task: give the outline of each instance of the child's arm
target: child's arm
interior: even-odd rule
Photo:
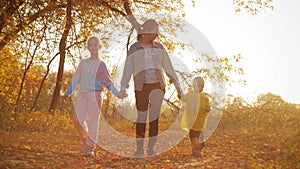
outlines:
[[[118,88],[117,90],[113,83],[109,83],[111,84],[106,85],[106,88],[110,90],[115,96],[118,96],[119,90],[118,92]]]
[[[205,99],[204,103],[206,104],[205,106],[206,110],[205,108],[206,113],[208,113],[212,110],[211,109],[210,101],[207,95],[205,95]]]
[[[67,97],[72,93],[79,82],[80,81],[81,69],[81,65],[82,65],[80,61],[78,68],[77,68],[73,77],[70,84],[68,89],[67,90],[65,94],[65,97]]]
[[[116,88],[110,77],[110,75],[108,71],[105,63],[103,62],[102,61],[98,71],[98,77],[96,78],[99,78],[108,90],[109,90],[116,96],[118,96],[119,91]]]

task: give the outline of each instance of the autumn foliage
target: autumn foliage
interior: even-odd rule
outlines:
[[[34,1],[14,0],[3,0],[0,5],[0,107],[0,168],[300,168],[300,105],[285,102],[280,96],[270,93],[259,95],[254,103],[232,96],[228,97],[223,115],[218,127],[206,142],[206,146],[202,157],[192,157],[190,144],[187,136],[172,149],[164,153],[153,157],[141,159],[126,158],[113,154],[97,146],[95,158],[89,158],[79,152],[82,143],[75,129],[73,120],[74,110],[72,101],[62,104],[61,97],[74,73],[63,69],[65,62],[75,67],[77,61],[83,58],[80,53],[84,48],[86,39],[96,33],[102,33],[103,47],[109,47],[108,39],[120,32],[124,37],[129,35],[131,26],[114,22],[114,18],[126,21],[125,16],[131,14],[141,14],[138,19],[143,21],[146,14],[154,13],[167,18],[160,21],[160,25],[167,25],[167,30],[171,35],[178,28],[179,20],[185,17],[184,5],[181,0],[171,0],[159,1],[147,0],[143,1],[57,0],[38,0]],[[233,57],[222,57],[214,60],[207,54],[202,54],[202,58],[212,62],[215,72],[203,67],[198,68],[194,73],[203,75],[207,79],[232,83],[231,74],[244,75],[243,69],[235,65],[243,57],[239,54]],[[124,119],[119,113],[111,99],[111,93],[104,91],[102,114],[112,127],[126,135],[134,137],[134,123]],[[273,9],[272,0],[253,1],[234,0],[235,9],[238,13],[244,11],[254,15],[266,9]],[[171,113],[160,118],[160,133],[169,128],[177,114],[173,107],[165,107],[162,111]],[[174,50],[176,46],[182,46],[162,35],[160,39],[168,50]],[[48,111],[52,99],[57,102],[52,112]],[[131,10],[125,9],[125,2],[131,2],[130,6]],[[246,83],[242,77],[239,83]],[[104,59],[112,59],[107,56],[103,56]],[[201,59],[193,62],[201,63]],[[56,71],[58,63],[60,68]],[[133,42],[133,38],[127,40]],[[197,2],[191,0],[192,4]],[[58,59],[62,60],[60,65]]]
[[[96,150],[97,157],[93,158],[88,158],[79,152],[81,141],[74,127],[72,113],[59,111],[51,114],[42,111],[38,111],[29,113],[23,113],[15,117],[10,113],[1,114],[1,137],[0,141],[1,151],[1,161],[0,166],[10,168],[37,168],[41,167],[52,168],[113,168],[117,167],[132,168],[140,167],[145,168],[243,168],[300,168],[299,163],[299,158],[300,153],[299,149],[300,131],[299,117],[300,110],[299,105],[288,103],[281,99],[280,96],[269,93],[258,96],[256,103],[248,104],[241,98],[236,98],[228,104],[218,127],[211,137],[207,140],[205,149],[202,157],[194,157],[190,156],[191,147],[187,136],[175,147],[171,150],[157,156],[143,159],[134,159],[118,156],[106,151],[99,146]],[[129,136],[134,136],[134,128],[131,123],[127,122],[116,114],[114,115],[110,114],[107,118],[112,126]],[[166,118],[162,117],[160,121],[161,131],[168,127],[169,123],[167,123]]]

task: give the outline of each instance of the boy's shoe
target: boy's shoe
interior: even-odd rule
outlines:
[[[135,159],[136,158],[140,158],[144,156],[144,149],[137,149],[135,153],[134,154]]]
[[[199,157],[203,155],[202,151],[200,150],[192,150],[192,156],[197,157]]]
[[[150,156],[156,155],[156,151],[155,151],[152,149],[148,149],[147,151],[147,155]]]

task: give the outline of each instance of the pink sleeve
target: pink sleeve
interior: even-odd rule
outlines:
[[[110,77],[110,75],[104,62],[101,62],[97,73],[97,78],[101,80],[102,82],[103,87],[105,87],[112,83],[112,81]]]

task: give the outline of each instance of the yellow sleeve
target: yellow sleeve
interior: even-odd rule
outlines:
[[[191,92],[189,92],[184,95],[183,96],[181,100],[184,102],[188,102],[188,99],[190,99]]]

